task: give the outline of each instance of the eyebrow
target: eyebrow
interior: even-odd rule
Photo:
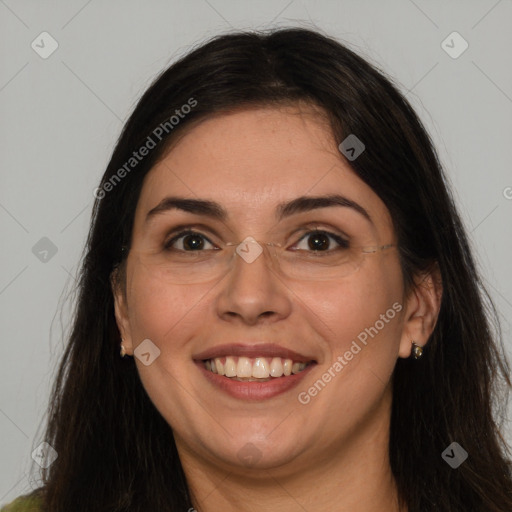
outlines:
[[[279,221],[292,215],[318,209],[336,206],[350,208],[360,214],[367,220],[372,223],[372,220],[368,212],[360,205],[354,201],[341,195],[334,194],[325,196],[302,196],[285,203],[280,203],[276,208],[276,217]],[[228,212],[218,203],[209,200],[184,198],[178,197],[166,197],[156,206],[147,213],[145,221],[146,223],[156,216],[165,212],[172,210],[181,210],[189,213],[206,216],[219,221],[226,221],[228,217]]]

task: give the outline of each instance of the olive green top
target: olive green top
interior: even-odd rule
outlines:
[[[39,497],[30,495],[25,495],[19,497],[9,504],[1,508],[0,512],[41,512],[41,500]]]

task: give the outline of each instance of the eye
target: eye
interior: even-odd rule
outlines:
[[[200,251],[204,249],[210,250],[215,248],[208,238],[198,232],[190,230],[186,230],[179,233],[166,242],[164,245],[165,250],[172,251],[174,250],[187,252],[192,251]],[[208,244],[212,247],[205,247],[205,244]]]
[[[348,249],[349,245],[348,241],[339,236],[329,232],[320,230],[316,230],[306,233],[295,246],[293,250],[302,250],[318,252],[330,252],[329,249],[332,249],[331,245],[332,240],[336,244],[338,249]],[[302,243],[302,248],[298,245]]]

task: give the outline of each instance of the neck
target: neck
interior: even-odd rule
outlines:
[[[338,512],[400,512],[396,485],[389,463],[388,447],[391,397],[382,404],[385,414],[377,413],[364,424],[356,426],[352,435],[342,441],[328,447],[325,452],[309,454],[301,461],[295,460],[282,466],[268,469],[241,470],[235,467],[222,468],[198,458],[177,438],[176,441],[194,505],[198,512],[235,512],[257,510],[279,510],[283,512],[295,512],[299,510],[326,510]]]

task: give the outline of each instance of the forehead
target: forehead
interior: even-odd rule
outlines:
[[[145,178],[136,213],[136,223],[142,223],[147,213],[167,196],[207,199],[223,204],[233,222],[261,222],[261,218],[273,216],[275,205],[292,200],[298,196],[340,194],[360,204],[369,212],[379,231],[392,229],[388,210],[375,193],[355,174],[339,152],[338,145],[325,118],[312,108],[284,107],[271,107],[237,111],[206,119],[186,133],[148,174]]]

